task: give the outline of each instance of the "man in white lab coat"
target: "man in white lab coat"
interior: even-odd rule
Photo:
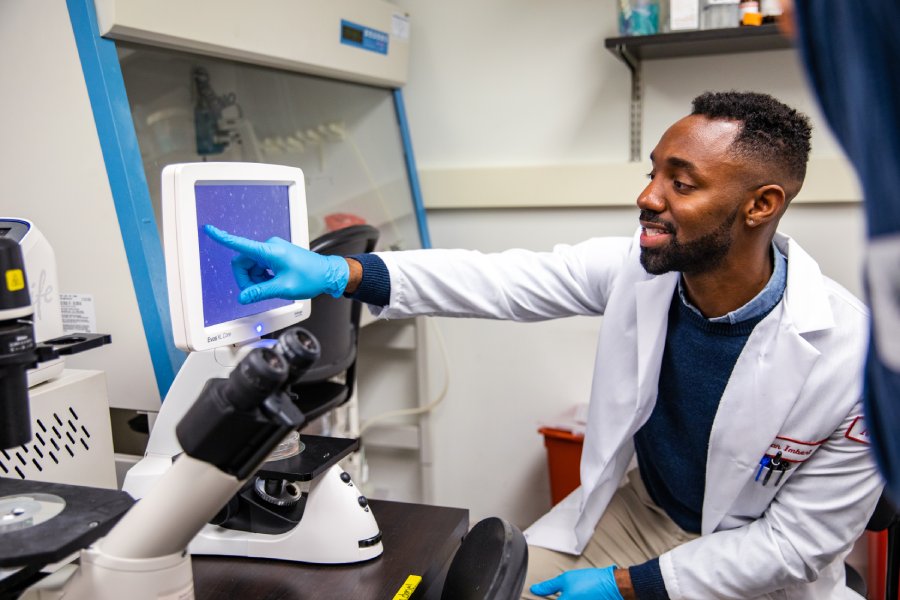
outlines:
[[[640,228],[634,237],[595,239],[543,253],[515,250],[489,255],[463,250],[429,250],[374,254],[346,258],[320,256],[278,240],[258,244],[208,227],[208,235],[239,252],[233,263],[244,303],[272,297],[303,298],[323,293],[345,294],[369,303],[381,318],[442,315],[533,321],[577,315],[603,315],[581,471],[581,486],[526,531],[530,549],[528,598],[562,593],[561,599],[852,598],[844,583],[843,559],[862,531],[881,491],[861,414],[861,370],[866,347],[867,310],[856,298],[822,274],[814,261],[791,239],[776,233],[778,222],[804,180],[811,132],[806,117],[764,94],[730,92],[703,95],[694,100],[693,113],[669,127],[651,154],[650,182],[638,198]],[[639,468],[627,473],[635,456]]]

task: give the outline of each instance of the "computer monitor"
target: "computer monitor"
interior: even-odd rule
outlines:
[[[301,321],[309,316],[309,302],[274,299],[243,305],[238,302],[239,290],[230,263],[236,253],[210,239],[203,231],[204,225],[209,224],[238,236],[261,241],[277,236],[307,249],[309,244],[303,171],[293,167],[248,163],[208,163],[176,164],[165,167],[162,174],[163,234],[169,299],[175,345],[184,351],[201,351],[251,340]]]

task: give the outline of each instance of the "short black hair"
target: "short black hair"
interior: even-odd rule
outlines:
[[[766,94],[751,92],[728,91],[724,92],[706,92],[696,97],[692,103],[692,115],[700,115],[712,119],[724,119],[742,122],[742,128],[732,145],[737,154],[764,164],[770,164],[800,185],[804,181],[810,148],[811,125],[807,116]]]

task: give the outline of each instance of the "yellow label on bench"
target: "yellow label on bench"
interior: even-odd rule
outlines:
[[[404,583],[392,599],[395,600],[407,600],[411,598],[416,588],[423,578],[417,575],[409,575]]]

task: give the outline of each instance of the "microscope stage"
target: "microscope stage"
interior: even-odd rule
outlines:
[[[355,450],[359,448],[359,440],[350,438],[337,438],[300,434],[300,440],[306,447],[297,455],[283,459],[265,462],[257,473],[258,477],[269,479],[287,479],[293,481],[310,481],[326,471],[333,465]]]
[[[0,515],[0,567],[19,567],[36,564],[44,565],[59,561],[76,551],[86,547],[107,533],[135,502],[127,493],[115,490],[5,478],[0,477],[0,502],[6,508]],[[55,505],[44,501],[49,495],[59,502]],[[48,511],[53,515],[45,519],[41,516]],[[59,503],[65,505],[59,512]],[[18,503],[22,508],[13,508]]]

